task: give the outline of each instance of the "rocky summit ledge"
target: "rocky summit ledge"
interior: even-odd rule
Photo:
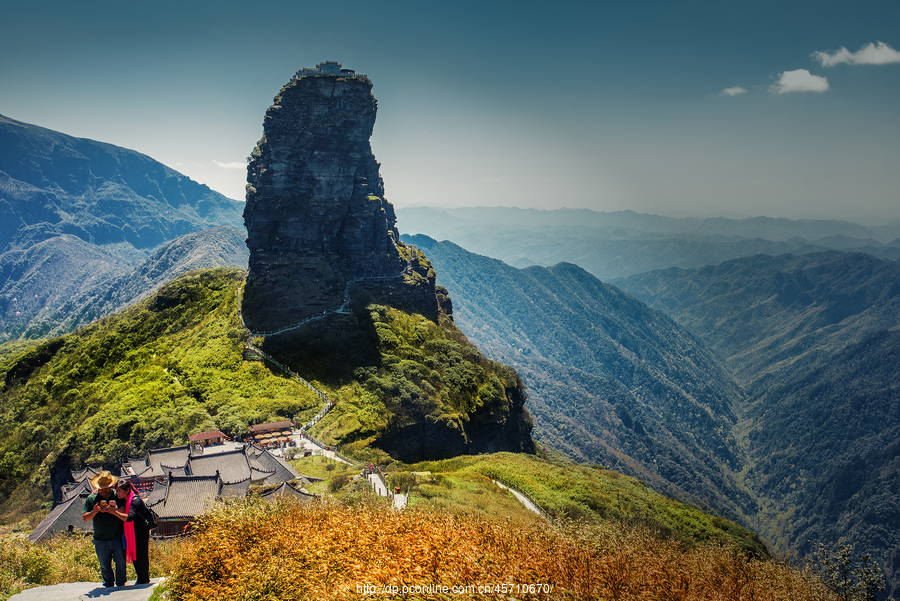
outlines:
[[[153,578],[149,584],[143,585],[128,585],[118,588],[106,588],[96,582],[77,582],[31,588],[10,597],[9,601],[80,601],[98,599],[105,601],[147,601],[153,593],[154,588],[165,578]]]

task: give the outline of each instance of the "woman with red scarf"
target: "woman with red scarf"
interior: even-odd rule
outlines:
[[[124,526],[126,542],[126,562],[133,562],[137,577],[135,585],[150,584],[149,569],[149,537],[150,529],[147,523],[147,510],[142,500],[130,482],[126,480],[120,480],[117,484],[116,490],[118,499],[127,499],[125,507],[115,512],[118,517],[125,522]]]

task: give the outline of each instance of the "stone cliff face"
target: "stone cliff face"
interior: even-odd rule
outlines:
[[[300,74],[281,89],[265,116],[263,136],[250,157],[244,218],[248,233],[249,267],[242,302],[243,321],[252,332],[263,335],[263,350],[320,381],[357,381],[366,403],[382,403],[377,426],[366,418],[341,436],[343,443],[367,442],[404,458],[441,458],[459,454],[498,451],[533,451],[531,421],[524,406],[525,396],[521,381],[484,359],[465,339],[452,323],[452,305],[446,288],[436,286],[436,273],[422,251],[400,242],[393,208],[384,198],[383,184],[369,142],[378,108],[368,79],[342,75]],[[418,322],[394,333],[373,314],[383,317],[394,311]],[[400,345],[398,336],[410,338]],[[353,401],[344,410],[352,413]]]
[[[416,266],[403,255],[393,208],[384,198],[383,183],[369,141],[375,121],[377,104],[369,80],[335,76],[302,77],[285,85],[267,112],[264,123],[264,134],[250,158],[244,219],[248,231],[249,271],[244,297],[244,318],[250,328],[257,331],[274,331],[341,307],[351,286],[361,285],[377,294],[380,288],[391,288],[389,295],[405,299],[410,309],[433,316],[437,311],[432,272],[430,289],[402,290],[405,276],[413,275]]]

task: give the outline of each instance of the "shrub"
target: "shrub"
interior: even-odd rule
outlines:
[[[343,474],[339,474],[334,476],[329,483],[329,491],[332,493],[336,492],[344,487],[349,483],[349,479],[347,475]]]
[[[254,501],[219,505],[204,519],[181,555],[181,561],[165,585],[171,598],[198,601],[225,599],[359,599],[362,586],[473,586],[513,582],[545,585],[553,591],[509,590],[517,599],[635,599],[668,598],[686,601],[736,599],[813,601],[835,599],[812,574],[775,561],[750,558],[728,545],[713,542],[687,549],[676,541],[659,539],[648,529],[609,522],[590,525],[568,522],[554,526],[540,520],[525,526],[438,511],[411,509],[400,512],[362,501],[349,506],[326,502],[302,505],[288,499],[272,505]],[[457,599],[499,597],[471,591],[451,597]]]

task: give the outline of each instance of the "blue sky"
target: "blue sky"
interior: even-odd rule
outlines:
[[[263,114],[280,88],[298,68],[333,59],[372,78],[380,109],[371,146],[381,164],[387,198],[396,205],[570,207],[674,214],[900,219],[900,2],[856,2],[484,2],[377,1],[281,2],[50,2],[35,0],[28,3],[3,3],[4,36],[0,36],[0,113],[14,119],[139,150],[231,197],[242,199],[246,158],[261,135]]]

